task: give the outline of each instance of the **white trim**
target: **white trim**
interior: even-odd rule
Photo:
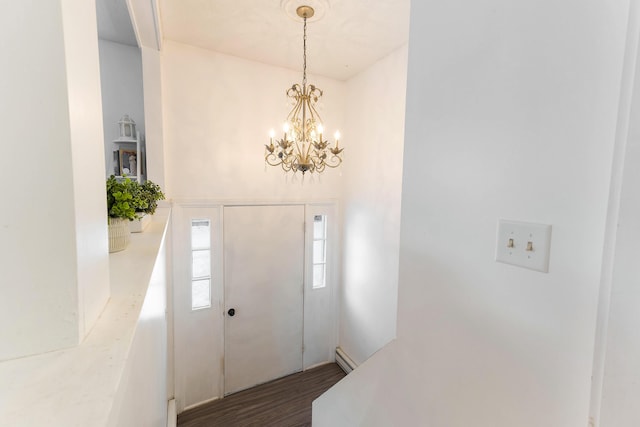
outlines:
[[[599,426],[603,394],[608,328],[613,280],[618,223],[620,215],[620,205],[622,188],[624,184],[623,172],[629,134],[630,117],[633,104],[634,86],[639,83],[636,78],[636,74],[639,45],[640,23],[640,8],[637,1],[630,2],[626,41],[622,71],[616,128],[607,211],[598,303],[591,382],[591,390],[589,410],[589,426]]]
[[[223,397],[213,397],[215,398],[208,399],[185,407],[182,412],[190,410],[212,402],[220,399]]]
[[[162,22],[159,16],[159,11],[158,0],[151,0],[150,3],[152,12],[155,35],[156,47],[158,51],[162,50],[163,37],[162,36],[163,33],[162,28]]]
[[[170,200],[174,204],[178,204],[183,207],[202,207],[225,206],[258,206],[271,205],[275,206],[286,205],[305,205],[309,206],[324,205],[339,205],[339,199],[330,199],[302,200],[298,199],[294,200],[286,200],[286,199],[274,201],[270,200],[238,199],[218,199],[196,198],[186,198],[174,197]]]
[[[177,425],[177,419],[176,406],[175,399],[172,399],[168,401],[167,410],[167,427],[176,427]]]
[[[347,375],[358,366],[340,347],[336,347],[336,362]]]

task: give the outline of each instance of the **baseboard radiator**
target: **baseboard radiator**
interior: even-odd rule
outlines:
[[[356,368],[357,364],[338,346],[336,349],[336,362],[347,375]]]

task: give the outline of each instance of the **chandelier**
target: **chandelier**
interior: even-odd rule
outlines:
[[[272,166],[281,166],[285,172],[291,171],[295,172],[300,171],[303,175],[307,172],[323,172],[326,167],[335,168],[342,163],[341,153],[344,149],[339,147],[340,134],[336,131],[334,146],[330,147],[328,141],[323,138],[323,130],[322,121],[315,107],[316,104],[323,94],[322,90],[314,85],[307,85],[306,70],[306,62],[307,18],[311,18],[314,14],[314,9],[309,6],[301,6],[296,9],[297,15],[304,19],[303,53],[303,76],[302,85],[296,84],[287,89],[286,94],[293,102],[294,106],[288,115],[283,126],[283,137],[274,141],[275,132],[271,130],[269,144],[265,144],[265,162]]]

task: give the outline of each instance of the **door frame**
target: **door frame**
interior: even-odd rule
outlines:
[[[221,204],[199,202],[195,203],[174,203],[172,221],[173,251],[173,290],[174,346],[173,350],[176,409],[177,413],[217,398],[216,391],[222,388],[222,362],[221,347],[224,335],[217,327],[203,328],[202,325],[211,325],[222,324],[223,295],[222,288],[221,236],[216,235],[222,228]],[[191,267],[190,262],[191,250],[190,229],[191,219],[211,219],[211,248],[213,252],[211,259],[212,273],[211,294],[211,307],[193,310],[191,306]],[[197,347],[196,352],[190,350]]]
[[[219,249],[211,265],[218,268],[215,274],[219,281],[215,290],[212,283],[212,298],[219,297],[219,303],[213,301],[210,308],[193,311],[184,306],[184,296],[174,301],[176,345],[174,349],[176,396],[176,408],[178,413],[206,402],[224,397],[224,334],[226,317],[224,313],[225,301],[222,245],[224,225],[224,207],[240,206],[301,205],[305,208],[305,222],[303,302],[303,339],[305,351],[303,351],[303,371],[318,365],[335,361],[335,349],[338,343],[339,313],[338,307],[339,281],[341,266],[342,225],[338,200],[331,199],[316,201],[245,202],[175,199],[174,204],[174,271],[174,292],[184,294],[190,278],[185,278],[191,267],[185,261],[186,245],[184,237],[185,222],[191,210],[211,211],[214,226],[212,246]],[[312,239],[310,218],[317,214],[326,214],[328,218],[328,247],[327,288],[321,291],[311,289],[310,266]],[[318,352],[316,357],[310,357],[311,328],[318,320],[318,314],[309,309],[314,304],[313,299],[320,294],[330,306],[330,316],[323,328],[323,351],[313,350]],[[208,327],[199,329],[205,338],[218,343],[211,347],[217,354],[204,353],[197,345],[193,336],[177,336],[190,332],[181,330],[181,325],[203,322]],[[187,346],[190,353],[203,353],[192,355],[201,363],[185,367],[185,357],[179,357],[184,351],[179,345]],[[204,369],[205,363],[212,365],[202,378],[194,369]],[[191,383],[196,380],[204,383],[195,385]],[[323,314],[327,313],[326,305],[323,305]]]

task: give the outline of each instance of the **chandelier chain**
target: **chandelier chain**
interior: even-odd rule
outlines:
[[[303,47],[303,87],[306,87],[307,80],[306,76],[307,60],[306,50],[307,32],[307,18],[305,15],[304,20],[304,26]]]

